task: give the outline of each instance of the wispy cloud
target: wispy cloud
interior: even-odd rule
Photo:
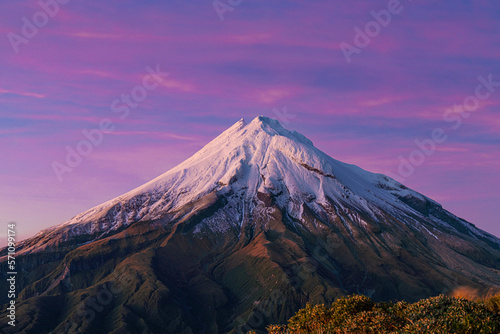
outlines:
[[[41,98],[45,98],[47,96],[44,94],[36,93],[32,92],[28,92],[11,90],[0,88],[0,94],[11,94],[29,97],[33,97],[41,99]]]
[[[78,37],[82,38],[101,39],[119,39],[125,37],[121,35],[111,34],[100,33],[90,32],[75,32],[70,34],[70,36]]]
[[[179,90],[185,92],[194,92],[196,89],[194,84],[192,84],[178,80],[168,78],[163,81],[161,85],[169,89]]]
[[[157,139],[166,139],[170,138],[173,139],[177,139],[185,141],[192,141],[200,139],[192,135],[186,136],[173,133],[164,132],[156,131],[113,131],[110,135],[121,136],[138,136]]]

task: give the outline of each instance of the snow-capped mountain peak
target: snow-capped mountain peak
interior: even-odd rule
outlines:
[[[237,215],[244,216],[252,212],[262,201],[262,196],[270,198],[280,208],[299,221],[303,218],[303,203],[307,203],[311,210],[320,213],[327,209],[333,212],[349,212],[368,217],[376,221],[385,219],[384,215],[389,214],[409,223],[416,217],[423,217],[420,206],[429,206],[441,208],[439,204],[424,196],[383,175],[368,172],[356,166],[337,161],[316,148],[311,141],[298,132],[285,129],[277,120],[263,116],[259,116],[248,123],[241,119],[185,161],[151,181],[125,194],[80,214],[60,226],[65,239],[81,234],[104,235],[139,221],[156,220],[166,216],[178,217],[183,208],[211,194],[224,197],[237,208]],[[491,237],[470,224],[463,223],[476,234]],[[40,234],[60,233],[59,227],[40,232]],[[439,224],[445,223],[436,218]]]
[[[64,224],[47,229],[17,245],[16,264],[31,271],[20,283],[20,309],[34,316],[22,320],[22,328],[46,328],[54,315],[45,309],[56,299],[71,313],[53,333],[82,327],[84,332],[91,332],[101,324],[122,321],[123,327],[152,332],[162,329],[175,333],[212,332],[237,332],[230,330],[255,320],[252,315],[259,304],[276,311],[272,322],[282,322],[291,316],[278,317],[286,309],[302,307],[305,302],[329,303],[339,296],[356,293],[366,294],[378,300],[413,300],[443,293],[461,284],[480,289],[500,287],[500,240],[445,210],[436,202],[383,175],[370,173],[358,167],[335,160],[312,145],[311,141],[296,132],[283,128],[278,121],[260,116],[248,123],[240,120],[184,162],[142,186],[78,215]],[[110,279],[120,287],[118,294],[114,300],[98,318],[100,322],[84,322],[79,305],[86,306],[95,301],[95,295]],[[4,247],[0,261],[6,262],[7,251]],[[269,308],[272,299],[277,304]]]

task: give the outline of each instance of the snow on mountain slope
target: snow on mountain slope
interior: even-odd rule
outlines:
[[[17,284],[20,299],[16,307],[22,314],[18,328],[35,331],[66,332],[78,329],[89,333],[98,328],[105,330],[111,324],[126,331],[188,333],[237,333],[255,320],[256,305],[266,305],[266,319],[260,329],[271,323],[282,323],[307,302],[328,304],[342,295],[365,294],[377,300],[417,300],[465,286],[483,291],[500,286],[500,240],[478,229],[443,209],[439,204],[391,179],[333,159],[320,151],[304,136],[283,128],[277,121],[261,116],[248,123],[239,121],[183,163],[144,185],[79,215],[64,224],[47,229],[17,245],[16,265],[27,272]],[[88,321],[81,313],[82,306],[90,307],[105,286],[117,288],[111,303],[99,315]],[[4,247],[0,256],[0,263],[5,262],[7,251]],[[0,303],[8,302],[7,297],[0,297]],[[2,281],[8,290],[7,276]]]
[[[238,199],[242,199],[247,210],[252,210],[258,193],[273,195],[278,206],[287,209],[297,219],[301,220],[301,204],[307,202],[313,208],[320,210],[332,201],[340,208],[353,208],[375,220],[382,219],[386,213],[410,223],[416,221],[412,217],[423,217],[421,210],[416,210],[414,203],[439,207],[439,204],[424,196],[383,175],[368,172],[356,166],[337,161],[314,147],[313,143],[301,134],[283,128],[277,120],[259,116],[249,123],[241,119],[187,160],[151,181],[125,194],[82,213],[63,224],[40,232],[37,236],[58,233],[65,241],[70,237],[83,234],[106,233],[138,221],[159,219],[213,192],[220,194],[236,194]],[[475,235],[495,240],[492,236],[478,229],[462,220],[463,225]],[[448,224],[437,217],[433,217],[435,224]],[[29,249],[42,246],[38,243]]]

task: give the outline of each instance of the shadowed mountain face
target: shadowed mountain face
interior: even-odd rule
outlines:
[[[404,299],[410,301],[447,292],[458,286],[466,285],[479,289],[500,286],[500,240],[446,211],[436,202],[383,175],[371,173],[328,157],[301,134],[284,129],[277,121],[260,116],[249,123],[239,121],[185,162],[141,187],[81,214],[66,223],[46,230],[19,244],[17,262],[18,274],[17,327],[6,325],[6,313],[1,314],[0,329],[6,333],[222,333],[264,329],[266,324],[283,322],[307,303],[329,303],[339,296],[354,293],[365,294],[376,300]],[[6,278],[2,276],[1,287],[5,292]],[[0,303],[7,303],[6,295],[1,295]]]

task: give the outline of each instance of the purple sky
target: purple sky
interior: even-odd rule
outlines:
[[[37,0],[0,1],[0,169],[0,217],[3,222],[16,221],[19,238],[28,237],[43,228],[61,223],[86,209],[117,196],[159,175],[187,158],[225,129],[243,117],[249,120],[260,114],[281,119],[286,127],[303,133],[319,148],[339,160],[359,165],[368,170],[387,174],[443,204],[444,208],[500,237],[498,210],[500,202],[500,87],[478,88],[483,100],[473,98],[482,77],[500,83],[500,2],[484,0],[403,1],[398,5],[392,1],[288,1],[231,0],[234,6],[219,16],[211,0],[195,1],[124,0],[90,1],[73,0],[61,5],[54,17],[44,16]],[[53,161],[65,163],[66,145],[75,148],[85,138],[81,131],[97,129],[102,119],[111,119],[115,127],[71,173],[64,173],[61,183],[52,167]],[[170,75],[123,119],[110,108],[112,102],[142,84],[147,67],[155,68],[157,64]],[[374,19],[371,12],[385,10],[389,4],[395,11],[386,27],[371,31],[369,45],[358,48],[348,63],[340,45],[355,45],[355,27],[362,29]],[[400,158],[422,159],[414,140],[430,139],[436,128],[442,128],[447,137],[410,175],[399,174]],[[40,26],[37,33],[23,28],[25,21],[33,22],[33,15]],[[477,102],[468,114],[461,113],[466,97],[468,102]],[[0,231],[4,245],[7,227]]]

